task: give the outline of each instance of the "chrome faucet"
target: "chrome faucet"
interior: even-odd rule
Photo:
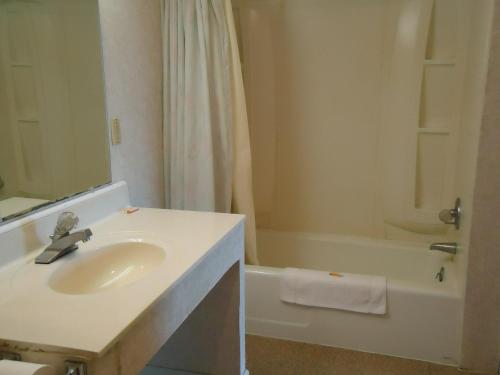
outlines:
[[[435,250],[445,252],[451,254],[457,254],[458,244],[454,242],[449,242],[447,243],[434,243],[430,245],[430,250]]]
[[[456,198],[454,208],[441,210],[439,213],[439,218],[443,223],[448,224],[454,225],[456,230],[460,229],[462,211],[461,204],[461,198]]]
[[[91,229],[85,229],[81,231],[70,233],[71,230],[75,228],[79,220],[75,214],[71,212],[64,212],[59,215],[57,223],[53,234],[49,237],[52,239],[52,243],[35,259],[35,263],[40,264],[48,264],[52,263],[63,256],[68,254],[78,249],[77,243],[81,241],[85,242],[89,240],[92,235]]]

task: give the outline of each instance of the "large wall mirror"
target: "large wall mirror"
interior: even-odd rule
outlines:
[[[104,89],[98,0],[0,0],[0,224],[19,215],[44,206],[55,200],[81,192],[110,181],[109,151]]]

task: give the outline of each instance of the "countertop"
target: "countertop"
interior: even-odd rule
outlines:
[[[165,260],[146,277],[128,285],[91,294],[70,295],[56,292],[47,285],[52,272],[74,258],[94,249],[93,240],[80,245],[79,250],[49,265],[34,265],[34,259],[44,248],[32,252],[28,255],[9,264],[0,269],[0,343],[4,346],[37,345],[55,349],[60,348],[99,356],[109,348],[158,300],[168,298],[180,281],[192,273],[197,264],[216,254],[221,244],[239,228],[241,234],[244,216],[238,215],[140,208],[136,213],[128,214],[123,210],[109,216],[90,226],[95,241],[117,238],[141,238],[161,245],[166,251]],[[183,295],[182,299],[189,300],[191,295]]]

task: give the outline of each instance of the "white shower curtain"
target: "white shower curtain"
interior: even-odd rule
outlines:
[[[240,213],[246,215],[245,232],[245,251],[247,262],[257,264],[255,229],[255,219],[253,203],[249,131],[239,56],[232,13],[231,0],[164,0],[163,7],[164,91],[164,132],[166,199],[168,207],[178,209]]]

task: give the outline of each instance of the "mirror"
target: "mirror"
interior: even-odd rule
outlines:
[[[52,202],[110,181],[108,138],[105,104],[98,0],[0,0],[0,221],[4,222],[28,211],[41,207]]]

